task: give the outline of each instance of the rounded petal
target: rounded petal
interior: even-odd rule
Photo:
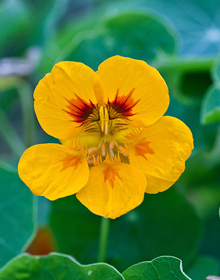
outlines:
[[[77,193],[77,197],[82,204],[95,214],[103,216],[107,218],[115,218],[120,216],[140,205],[144,198],[144,194],[146,187],[146,179],[143,173],[131,166],[123,163],[109,164],[104,163],[94,167],[90,171],[90,175],[89,180],[85,187],[81,191]]]
[[[30,189],[35,195],[42,195],[51,200],[53,200],[74,194],[84,187],[88,180],[89,174],[89,170],[86,158],[80,152],[58,144],[42,144],[33,146],[26,150],[19,161],[18,172],[21,179]]]
[[[36,88],[34,93],[35,103],[35,109],[38,120],[43,129],[49,134],[60,139],[71,139],[78,135],[82,130],[83,124],[93,111],[97,102],[93,87],[94,81],[94,71],[82,63],[72,62],[60,62],[53,67],[52,72],[46,75],[39,83]],[[96,78],[96,84],[99,82]]]
[[[72,143],[78,143],[80,146],[88,148],[93,147],[97,147],[99,144],[101,140],[102,135],[101,134],[96,132],[92,133],[84,132],[84,131],[81,133],[76,137],[74,139],[70,139],[66,140],[60,139],[60,142],[64,145],[71,147]]]
[[[190,129],[181,121],[173,117],[166,116],[161,118],[158,122],[151,126],[143,129],[141,132],[128,135],[130,143],[128,144],[130,164],[141,170],[145,173],[148,182],[146,190],[147,193],[155,193],[164,191],[170,187],[178,179],[185,169],[185,162],[190,155],[193,148],[193,138]]]
[[[104,61],[99,67],[97,74],[103,86],[105,103],[109,103],[118,113],[130,120],[133,126],[143,127],[151,125],[161,118],[168,108],[169,102],[168,88],[165,82],[157,70],[146,63],[146,62],[118,56],[114,56]]]

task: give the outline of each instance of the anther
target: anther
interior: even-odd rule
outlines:
[[[109,145],[109,149],[113,150],[114,146],[115,145],[113,140],[110,140]]]
[[[87,159],[87,163],[89,164],[93,164],[94,162],[93,163],[93,158],[91,157]]]
[[[119,145],[117,147],[118,151],[122,153],[125,157],[126,157],[130,156],[126,153],[127,151],[125,148]]]
[[[106,154],[106,143],[104,143],[106,142],[102,143],[101,150],[101,155],[103,158]]]
[[[97,160],[98,155],[94,156],[94,155],[95,154],[91,155],[88,157],[87,158],[87,163],[90,164],[94,164],[94,160]]]
[[[88,149],[88,153],[89,155],[93,154],[97,154],[99,150],[99,147],[92,147]]]
[[[119,145],[118,144],[117,149],[120,151],[118,152],[124,153],[125,152],[125,148]]]

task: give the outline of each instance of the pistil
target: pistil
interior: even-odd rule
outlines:
[[[103,106],[100,106],[99,110],[100,122],[100,128],[101,132],[103,135],[107,135],[109,131],[108,127],[109,125],[109,116],[107,108]]]

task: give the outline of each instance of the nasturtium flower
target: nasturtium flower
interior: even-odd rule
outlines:
[[[35,195],[42,195],[49,199],[53,200],[75,194],[80,202],[95,214],[106,217],[115,218],[120,216],[140,205],[144,198],[145,193],[155,194],[167,190],[180,177],[185,167],[185,162],[190,155],[193,148],[193,139],[190,129],[181,121],[176,118],[168,116],[163,116],[169,106],[169,98],[167,85],[157,70],[143,61],[118,56],[114,56],[104,61],[95,72],[84,64],[76,62],[60,62],[53,67],[52,72],[46,75],[38,84],[34,93],[34,100],[35,111],[39,122],[45,132],[54,137],[59,139],[62,144],[42,144],[33,146],[26,150],[20,160],[18,168],[20,177]]]

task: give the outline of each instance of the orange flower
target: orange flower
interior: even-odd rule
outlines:
[[[157,71],[145,62],[119,56],[115,56],[108,59],[101,64],[96,72],[81,63],[73,62],[61,62],[55,65],[51,73],[46,75],[39,83],[34,93],[36,114],[40,124],[47,133],[59,139],[62,144],[44,144],[31,147],[25,151],[20,160],[18,168],[20,177],[28,186],[35,195],[43,195],[49,199],[53,200],[77,193],[78,200],[94,213],[105,217],[116,218],[126,213],[141,204],[144,198],[144,193],[155,193],[165,191],[179,178],[185,167],[185,162],[190,155],[193,148],[193,140],[191,132],[185,124],[176,118],[164,116],[169,104],[168,89],[163,79]]]

